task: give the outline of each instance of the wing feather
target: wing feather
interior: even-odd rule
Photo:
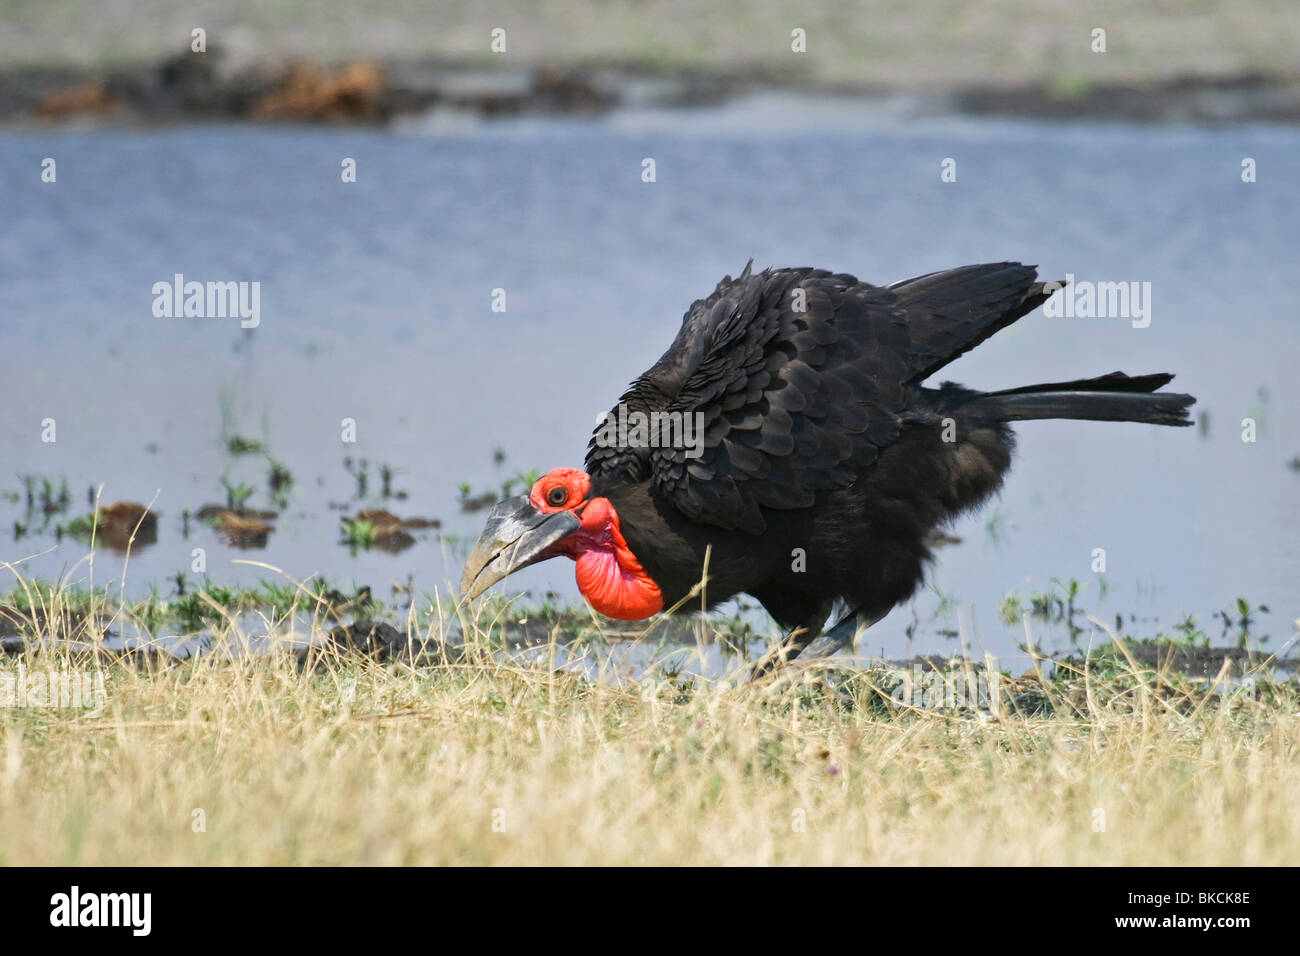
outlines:
[[[697,449],[604,447],[599,428],[588,449],[587,470],[595,477],[651,481],[652,491],[694,520],[760,534],[766,527],[763,509],[792,509],[813,505],[817,493],[847,486],[874,463],[882,450],[897,438],[908,406],[907,389],[1046,299],[1031,267],[999,263],[932,273],[883,288],[860,282],[852,276],[814,269],[746,270],[736,279],[724,278],[710,297],[693,303],[671,348],[620,399],[627,410],[700,416],[702,443]]]

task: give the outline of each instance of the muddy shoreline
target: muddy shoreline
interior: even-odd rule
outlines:
[[[180,665],[197,657],[227,659],[245,655],[290,654],[300,667],[309,669],[346,658],[428,667],[466,660],[465,636],[458,630],[441,637],[415,633],[382,620],[362,616],[348,623],[324,623],[311,631],[313,639],[281,640],[258,648],[226,646],[204,634],[163,638],[126,638],[105,631],[98,640],[58,640],[17,625],[22,615],[0,613],[0,659],[45,654],[71,653],[105,661],[121,661],[147,667]],[[1295,657],[1284,652],[1279,658],[1261,648],[1183,644],[1165,639],[1128,640],[1123,645],[1107,644],[1086,655],[1077,650],[1041,657],[1019,679],[1062,678],[1096,668],[1154,672],[1212,681],[1234,681],[1269,668],[1281,671],[1290,680],[1300,679]],[[501,622],[499,649],[513,654],[553,644],[561,648],[580,645],[589,629],[575,615],[541,612]],[[600,636],[609,647],[631,640],[685,649],[697,644],[731,643],[730,635],[709,629],[702,633],[691,619],[665,618],[646,628],[611,627]],[[960,655],[924,654],[906,658],[870,658],[867,666],[924,674],[984,673],[990,662]],[[861,668],[863,661],[828,660],[832,670]],[[744,630],[736,621],[721,624]],[[747,635],[752,652],[754,636]]]
[[[926,91],[870,85],[824,84],[756,69],[729,72],[684,72],[637,64],[566,66],[539,64],[521,69],[490,69],[472,60],[377,61],[370,58],[332,65],[300,60],[277,63],[238,63],[214,48],[204,53],[181,53],[153,63],[113,67],[23,67],[0,70],[0,124],[86,122],[128,126],[197,122],[274,122],[381,125],[394,119],[442,109],[486,117],[533,115],[597,115],[618,108],[670,108],[714,105],[745,94],[778,88],[807,96],[854,98],[909,115],[1003,116],[1045,120],[1103,120],[1137,122],[1182,122],[1214,125],[1253,122],[1300,123],[1300,77],[1254,73],[1092,84],[1072,87],[1036,82],[1018,85],[968,86]]]

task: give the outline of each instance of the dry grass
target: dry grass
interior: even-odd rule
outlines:
[[[459,663],[420,667],[335,657],[308,673],[282,655],[145,668],[121,662],[104,665],[102,708],[0,707],[0,864],[1282,864],[1300,858],[1300,714],[1295,684],[1264,683],[1262,693],[1207,694],[1204,686],[1122,667],[1052,683],[1034,716],[1023,711],[1025,696],[1008,694],[999,716],[900,707],[873,689],[880,674],[858,675],[837,695],[815,676],[764,688],[596,681],[550,667],[507,664],[482,648]],[[94,673],[94,657],[59,651],[0,659],[0,676],[60,671]]]
[[[293,654],[213,655],[167,664],[111,659],[98,642],[106,627],[133,623],[121,590],[36,589],[12,565],[0,563],[19,583],[0,617],[30,637],[54,637],[55,643],[0,660],[0,865],[49,864],[1283,864],[1300,858],[1300,687],[1263,677],[1254,689],[1142,670],[1126,652],[1060,678],[1007,680],[995,685],[994,707],[934,709],[891,689],[884,671],[857,672],[831,686],[815,668],[785,674],[763,686],[669,679],[587,679],[542,654],[529,663],[502,658],[499,617],[487,610],[459,622],[470,643],[456,662],[383,664],[332,648],[304,670]],[[298,582],[292,608],[253,624],[290,640],[323,640],[322,599]],[[33,687],[47,674],[81,677],[94,692],[77,707],[18,690],[19,675]],[[441,638],[463,610],[407,617],[407,637]],[[223,611],[214,640],[243,646],[250,618]]]

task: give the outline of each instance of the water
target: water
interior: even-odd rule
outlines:
[[[194,547],[205,549],[209,581],[250,582],[269,573],[231,560],[261,560],[295,577],[370,584],[381,598],[393,582],[446,592],[483,517],[459,513],[458,482],[486,492],[518,470],[580,464],[593,421],[670,342],[686,306],[745,265],[819,265],[880,282],[970,262],[1016,259],[1039,264],[1044,277],[1151,282],[1151,325],[1135,329],[1129,320],[1029,317],[949,367],[941,376],[988,389],[1110,372],[1173,371],[1209,417],[1208,432],[1101,423],[1042,422],[1019,425],[1020,456],[999,500],[950,529],[962,542],[942,549],[927,592],[874,628],[863,650],[894,656],[958,650],[951,633],[1010,658],[1024,630],[1002,624],[997,609],[1006,594],[1051,591],[1054,580],[1081,582],[1079,605],[1105,619],[1136,614],[1135,633],[1165,631],[1189,613],[1216,639],[1223,627],[1212,618],[1241,596],[1270,608],[1254,625],[1276,648],[1296,630],[1300,476],[1286,465],[1300,450],[1294,262],[1300,243],[1300,129],[1262,126],[1220,129],[902,118],[852,104],[812,104],[770,96],[705,111],[625,111],[603,119],[476,122],[436,117],[387,130],[203,126],[156,130],[16,129],[0,132],[0,347],[3,351],[0,490],[19,491],[21,473],[68,479],[73,504],[51,524],[85,512],[87,488],[103,483],[104,501],[155,502],[159,541],[131,555],[125,589],[134,595],[191,566]],[[232,549],[203,524],[181,537],[182,511],[225,501],[221,477],[257,487],[248,504],[269,509],[265,456],[230,456],[221,437],[225,428],[262,441],[296,480],[264,549]],[[261,325],[246,332],[235,318],[154,318],[152,286],[173,276],[261,283]],[[88,578],[84,545],[28,525],[20,500],[0,500],[0,555],[30,576]],[[351,550],[341,543],[339,518],[367,505],[444,522],[401,554]],[[514,589],[576,597],[569,563],[551,562],[510,579]],[[121,578],[122,558],[101,548],[92,567],[96,584]],[[393,465],[405,500],[379,500],[378,464]],[[360,503],[344,457],[370,462],[369,497]],[[1036,636],[1050,647],[1065,641],[1064,629],[1036,623]],[[1094,548],[1106,549],[1105,595],[1092,568]],[[57,160],[57,184],[39,181],[43,157]],[[1258,183],[1240,181],[1242,157],[1257,160]],[[356,159],[358,182],[341,182],[343,158]],[[940,163],[955,158],[957,182],[940,182]],[[1257,441],[1242,442],[1244,417],[1258,421]],[[656,160],[656,182],[641,181],[643,158]],[[492,312],[493,289],[505,289],[507,312]],[[356,421],[356,443],[341,441],[343,419]],[[55,419],[57,441],[41,441],[43,419]]]

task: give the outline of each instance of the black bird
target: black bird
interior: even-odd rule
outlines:
[[[632,384],[589,443],[585,470],[556,468],[537,481],[529,494],[498,503],[465,567],[461,591],[471,599],[519,568],[562,554],[575,560],[578,586],[595,610],[615,618],[640,619],[685,603],[693,609],[748,592],[790,633],[779,654],[790,658],[809,648],[839,599],[851,610],[810,651],[830,654],[915,592],[930,556],[926,541],[946,522],[986,500],[1001,484],[1016,444],[1009,421],[1067,418],[1187,426],[1191,395],[1159,392],[1174,376],[1121,374],[983,393],[945,381],[936,389],[921,384],[944,366],[1045,302],[1063,283],[1037,283],[1035,266],[998,262],[931,273],[882,287],[816,268],[773,269],[723,278],[712,295],[691,305],[675,340],[659,361]]]

